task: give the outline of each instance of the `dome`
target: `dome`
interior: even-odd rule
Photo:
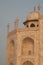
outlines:
[[[38,19],[38,12],[32,12],[27,16],[26,20],[31,20]]]

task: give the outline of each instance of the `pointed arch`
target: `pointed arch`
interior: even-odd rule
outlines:
[[[22,44],[22,55],[33,55],[34,51],[34,40],[32,38],[28,37],[27,37],[23,39]]]
[[[27,61],[22,64],[23,65],[34,65],[31,61]]]
[[[32,23],[30,26],[31,27],[35,27],[35,24]]]

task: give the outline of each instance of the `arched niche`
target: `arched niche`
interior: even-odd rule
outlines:
[[[10,42],[13,47],[14,45],[14,40],[11,40]]]
[[[28,37],[27,37],[23,39],[22,44],[22,55],[33,55],[34,53],[34,40],[32,38]]]
[[[14,60],[15,48],[15,42],[13,38],[12,40],[11,38],[9,47],[10,55],[10,61],[13,60]]]
[[[27,61],[22,64],[23,65],[34,65],[31,61]]]
[[[13,39],[11,39],[10,44],[10,48],[12,55],[14,53],[15,43]]]

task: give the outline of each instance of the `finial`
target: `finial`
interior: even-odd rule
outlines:
[[[40,14],[40,0],[38,0],[38,11]]]
[[[34,11],[36,11],[36,6],[34,6]]]
[[[18,16],[14,23],[16,29],[17,27],[18,29],[18,23],[19,21]]]
[[[7,32],[9,32],[9,22],[7,25]]]

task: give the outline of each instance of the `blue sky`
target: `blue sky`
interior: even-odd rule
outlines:
[[[0,65],[6,65],[6,54],[7,48],[6,50],[7,40],[6,36],[7,34],[7,24],[10,23],[10,32],[13,28],[14,30],[14,22],[17,17],[19,18],[19,27],[23,27],[22,26],[23,21],[25,21],[25,19],[28,13],[29,13],[34,10],[34,6],[36,5],[36,10],[38,5],[38,0],[0,0]],[[41,14],[43,14],[43,0],[40,0],[41,10]]]

